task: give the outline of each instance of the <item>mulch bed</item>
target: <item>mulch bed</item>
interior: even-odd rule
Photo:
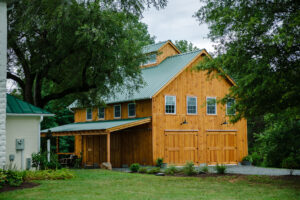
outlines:
[[[39,183],[29,182],[23,182],[20,186],[16,187],[11,186],[7,185],[5,185],[0,189],[0,193],[3,192],[17,190],[28,188],[32,188],[40,185]]]

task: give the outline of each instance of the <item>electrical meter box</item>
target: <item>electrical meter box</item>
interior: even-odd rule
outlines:
[[[24,139],[16,139],[16,150],[24,150]]]

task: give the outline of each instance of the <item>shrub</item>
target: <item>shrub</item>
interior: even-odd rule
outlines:
[[[226,166],[224,165],[218,165],[217,163],[216,168],[216,170],[218,174],[225,174],[226,170]]]
[[[160,168],[158,167],[155,167],[148,169],[147,173],[150,174],[156,174],[160,172]]]
[[[82,161],[82,157],[76,159],[74,164],[74,168],[78,169],[81,168]]]
[[[57,154],[53,152],[50,153],[50,162],[48,162],[47,157],[47,152],[41,152],[37,153],[33,153],[32,156],[32,167],[38,168],[42,170],[49,169],[60,169],[61,167],[60,163],[59,163]]]
[[[11,170],[8,170],[4,173],[6,173],[6,180],[9,185],[12,186],[16,187],[21,185],[23,183],[24,173],[24,172],[15,171]]]
[[[253,152],[251,155],[252,159],[252,164],[256,166],[258,166],[262,165],[263,161],[263,157],[257,152]]]
[[[0,169],[0,187],[1,189],[7,180],[6,178],[7,176],[4,170]]]
[[[25,180],[61,180],[73,178],[74,176],[71,172],[70,170],[66,169],[61,169],[59,170],[44,170],[30,171],[26,171]]]
[[[163,158],[158,158],[156,161],[156,167],[157,167],[161,168],[163,164]]]
[[[147,168],[145,167],[140,167],[138,171],[140,173],[147,173]]]
[[[173,166],[168,167],[165,171],[165,174],[172,175],[173,175],[179,172],[179,171],[176,167],[172,165]]]
[[[201,168],[201,172],[208,173],[209,171],[208,166],[206,165]]]
[[[251,156],[249,155],[245,156],[242,160],[243,161],[247,161],[252,163],[253,161]]]
[[[140,164],[136,163],[134,163],[130,165],[130,171],[133,172],[138,172],[139,168],[140,168]]]
[[[194,169],[194,164],[191,160],[191,162],[187,162],[183,168],[183,170],[184,174],[190,176],[196,174],[195,167]]]

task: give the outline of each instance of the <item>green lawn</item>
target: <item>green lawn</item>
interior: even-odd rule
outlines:
[[[68,180],[46,181],[38,181],[42,184],[35,188],[11,191],[10,192],[0,193],[0,199],[23,199],[60,199],[58,200],[75,199],[103,199],[107,200],[114,199],[136,199],[140,200],[149,199],[193,199],[224,200],[247,199],[251,200],[260,199],[266,200],[271,199],[285,200],[292,199],[300,199],[300,178],[289,180],[274,179],[269,177],[257,176],[238,177],[236,176],[210,177],[203,178],[179,177],[159,177],[152,175],[133,174],[100,170],[74,170],[75,178]]]

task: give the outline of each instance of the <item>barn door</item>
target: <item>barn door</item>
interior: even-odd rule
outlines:
[[[94,149],[93,138],[94,140],[93,136],[86,136],[86,165],[93,165],[94,161]]]
[[[207,135],[207,163],[210,164],[236,164],[237,162],[237,133],[235,132],[208,132]]]
[[[197,139],[198,133],[196,132],[165,132],[165,159],[166,163],[173,164],[180,164],[180,165],[184,164],[188,161],[193,161],[191,162],[197,163],[198,162],[197,155]]]

